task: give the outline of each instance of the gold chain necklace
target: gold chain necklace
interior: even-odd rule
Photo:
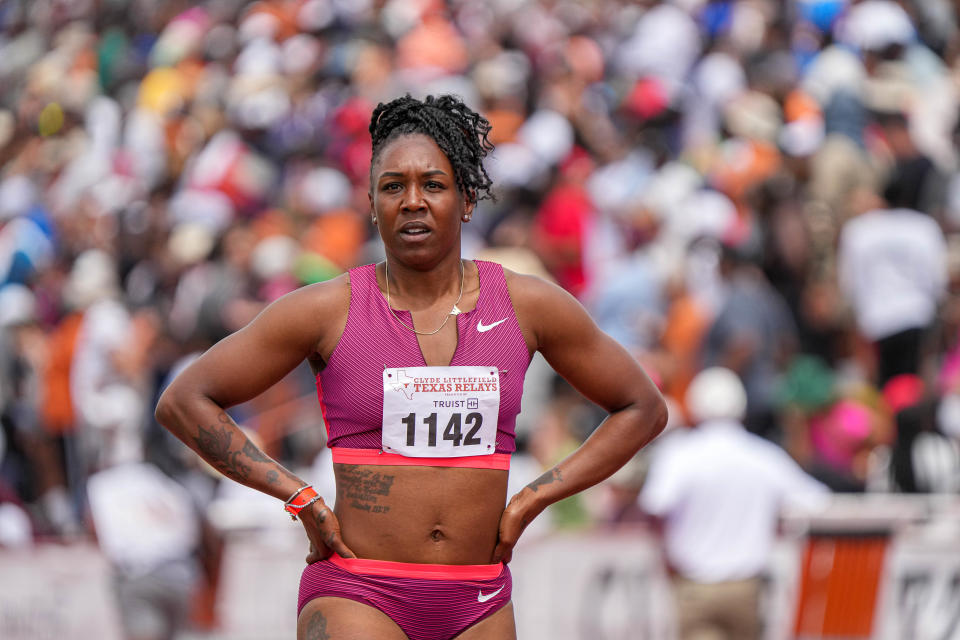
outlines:
[[[388,308],[395,319],[407,329],[418,335],[433,335],[439,332],[445,325],[451,316],[456,316],[462,313],[458,306],[463,294],[464,278],[464,267],[461,259],[460,266],[461,279],[459,295],[451,310],[439,327],[432,331],[420,331],[411,326],[406,324],[394,311],[391,304],[389,277],[389,266],[388,261],[385,261],[386,297]]]

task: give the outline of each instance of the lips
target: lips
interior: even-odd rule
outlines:
[[[404,237],[413,238],[422,237],[432,232],[429,226],[422,222],[416,221],[411,221],[402,225],[399,231]]]

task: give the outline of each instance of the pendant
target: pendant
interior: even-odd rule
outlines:
[[[456,304],[454,304],[449,314],[454,316],[459,315],[463,312],[458,308]]]

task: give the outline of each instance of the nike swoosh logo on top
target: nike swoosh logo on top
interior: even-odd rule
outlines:
[[[503,319],[488,325],[483,324],[482,320],[479,320],[477,324],[477,332],[482,333],[488,331],[506,321],[507,318],[503,318]]]
[[[482,594],[482,590],[479,591],[477,600],[481,603],[487,602],[489,600],[494,597],[501,592],[504,587],[502,585],[499,589],[486,595]]]

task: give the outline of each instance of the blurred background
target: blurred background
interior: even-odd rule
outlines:
[[[486,164],[498,193],[464,228],[464,254],[553,279],[579,298],[602,327],[636,355],[669,401],[669,430],[608,482],[550,508],[527,532],[512,563],[520,638],[675,638],[681,629],[674,514],[694,499],[657,500],[648,479],[681,483],[685,457],[668,458],[701,421],[741,422],[744,441],[779,460],[770,477],[791,475],[820,498],[794,510],[780,494],[763,521],[770,539],[755,548],[750,580],[758,580],[763,637],[960,638],[960,177],[957,160],[960,33],[956,3],[946,0],[448,0],[2,0],[0,8],[0,627],[1,638],[292,638],[305,537],[272,500],[221,478],[153,421],[154,400],[181,367],[284,293],[383,257],[368,217],[369,116],[376,103],[404,94],[455,93],[490,120],[496,149]],[[262,396],[230,412],[266,451],[332,496],[332,476],[313,379],[304,365]],[[528,375],[510,483],[517,489],[574,449],[604,417],[537,359]],[[706,368],[733,373],[743,392],[743,405],[724,408],[722,383],[690,396],[691,381]],[[746,510],[756,502],[747,488],[731,486],[726,497]]]

